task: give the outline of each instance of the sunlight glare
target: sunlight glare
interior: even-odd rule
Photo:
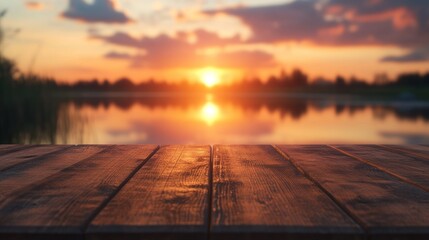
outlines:
[[[206,125],[212,126],[214,122],[218,119],[219,115],[219,109],[217,105],[211,102],[208,102],[203,106],[202,111],[202,116],[205,121],[208,124]]]
[[[206,68],[208,69],[204,69],[201,74],[201,79],[205,86],[209,88],[211,88],[218,84],[220,81],[220,75],[218,70],[211,68]]]

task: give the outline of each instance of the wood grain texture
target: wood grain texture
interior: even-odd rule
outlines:
[[[208,232],[209,190],[210,146],[163,146],[135,175],[92,222],[88,230],[88,239],[199,239],[206,239]]]
[[[278,146],[278,148],[285,152],[296,165],[304,171],[333,197],[341,207],[350,213],[367,231],[370,235],[370,239],[429,239],[429,193],[422,190],[365,163],[355,159],[327,146]]]
[[[0,144],[0,150],[1,150],[9,148],[16,146],[18,145],[10,144]]]
[[[361,230],[336,204],[315,185],[297,170],[289,161],[284,158],[271,146],[214,146],[214,153],[212,219],[211,232],[211,239],[354,239],[360,237]]]
[[[42,156],[51,153],[63,150],[71,146],[48,145],[42,145],[38,146],[28,146],[21,150],[16,152],[15,151],[4,155],[0,155],[0,171],[2,171],[19,164],[24,163],[29,161],[33,161]]]
[[[372,145],[335,145],[334,147],[360,160],[368,163],[405,181],[416,185],[429,192],[429,161],[416,156],[388,151],[391,149]]]
[[[8,144],[0,144],[0,153],[4,153],[2,152],[9,149],[12,149],[19,146],[20,145]]]
[[[0,201],[5,198],[6,198],[12,194],[18,194],[18,192],[25,191],[25,188],[31,187],[31,185],[43,180],[48,177],[99,152],[110,146],[74,146],[64,151],[57,152],[40,157],[37,161],[29,161],[8,169],[0,174],[0,189],[3,189],[0,193]]]
[[[0,145],[0,156],[3,155],[7,154],[21,150],[28,148],[34,147],[30,145],[22,145],[8,144],[6,145]]]
[[[134,171],[140,167],[157,148],[157,146],[114,146],[61,171],[29,189],[21,193],[8,198],[0,202],[0,239],[12,238],[25,239],[32,239],[36,238],[49,239],[79,238],[83,236],[83,231],[87,224],[99,210],[118,190]]]
[[[384,147],[388,148],[392,151],[401,152],[404,154],[409,155],[421,157],[429,160],[429,147],[421,145],[381,145]]]

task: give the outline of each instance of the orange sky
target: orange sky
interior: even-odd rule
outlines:
[[[256,76],[266,76],[284,69],[289,72],[294,68],[300,68],[314,77],[322,76],[332,78],[338,74],[372,79],[376,73],[386,73],[393,77],[399,73],[414,71],[424,72],[429,70],[429,19],[426,14],[429,9],[429,2],[418,0],[370,0],[354,1],[344,0],[282,1],[276,0],[170,1],[166,0],[150,1],[128,0],[38,0],[32,1],[6,1],[2,6],[9,11],[2,24],[10,33],[15,29],[21,30],[18,34],[9,34],[3,47],[7,56],[15,60],[22,71],[51,76],[63,81],[73,81],[77,79],[114,79],[125,76],[140,82],[150,77],[172,81],[187,79],[202,79],[201,69],[215,68],[222,81],[232,81],[238,78]]]

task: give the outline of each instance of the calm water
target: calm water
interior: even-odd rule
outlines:
[[[2,130],[0,135],[2,143],[25,143],[122,144],[139,143],[178,144],[253,144],[284,143],[289,144],[300,143],[354,143],[425,144],[429,143],[429,102],[390,102],[364,100],[350,97],[294,96],[225,96],[202,95],[188,96],[183,95],[171,96],[164,95],[140,96],[130,96],[124,93],[106,96],[87,95],[71,99],[58,98],[43,104],[25,104],[14,110],[2,109]]]

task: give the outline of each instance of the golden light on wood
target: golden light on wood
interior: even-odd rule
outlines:
[[[220,75],[219,70],[212,68],[206,68],[201,71],[201,80],[206,87],[211,88],[220,83]]]

